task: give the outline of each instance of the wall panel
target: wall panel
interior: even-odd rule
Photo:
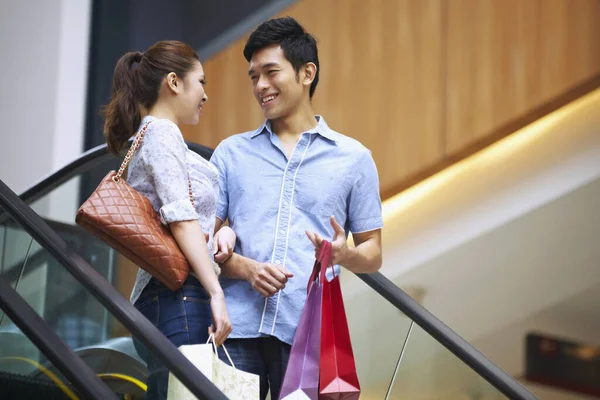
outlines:
[[[476,149],[478,144],[495,140],[499,129],[524,116],[576,86],[600,73],[600,0],[373,0],[369,2],[354,0],[301,0],[280,15],[292,15],[318,38],[322,75],[313,101],[316,112],[323,114],[332,128],[357,139],[371,149],[379,169],[382,193],[387,196]],[[251,93],[251,85],[246,73],[248,65],[242,54],[246,36],[203,64],[208,80],[209,102],[200,123],[194,127],[183,127],[186,138],[214,147],[223,139],[233,134],[253,129],[262,123],[262,113]]]

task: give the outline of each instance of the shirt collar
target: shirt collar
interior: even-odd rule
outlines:
[[[335,132],[330,129],[322,116],[316,114],[316,118],[318,122],[316,126],[312,129],[307,132],[312,133],[317,133],[327,139],[335,143],[337,143],[338,140]],[[266,120],[257,130],[252,133],[251,138],[253,138],[263,133],[269,132],[267,133],[273,134],[271,129],[271,125],[270,120]]]

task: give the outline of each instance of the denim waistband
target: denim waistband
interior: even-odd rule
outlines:
[[[160,293],[166,291],[172,291],[168,288],[156,278],[153,276],[141,293],[140,297]],[[179,290],[180,291],[184,289],[197,289],[203,291],[205,290],[199,281],[195,276],[189,275],[185,282]]]

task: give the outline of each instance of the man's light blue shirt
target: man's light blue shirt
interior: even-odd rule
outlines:
[[[306,229],[316,232],[330,241],[334,234],[328,218],[333,215],[346,232],[359,233],[380,229],[383,225],[377,170],[370,151],[357,141],[330,129],[322,117],[317,116],[318,123],[315,128],[303,133],[288,161],[279,138],[271,131],[269,120],[256,130],[232,136],[220,143],[210,160],[220,171],[220,192],[216,216],[223,221],[227,220],[237,236],[236,253],[259,262],[269,262],[282,266],[294,274],[284,289],[272,297],[266,298],[255,291],[247,281],[221,278],[233,330],[229,338],[253,338],[271,335],[291,345],[306,298],[306,287],[315,259],[314,247],[305,234]]]

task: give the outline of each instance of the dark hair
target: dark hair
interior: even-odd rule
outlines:
[[[245,58],[249,62],[255,52],[265,47],[275,44],[279,44],[283,51],[285,58],[290,62],[297,74],[302,66],[310,62],[314,63],[317,68],[315,76],[310,88],[310,98],[312,98],[319,79],[319,64],[317,44],[316,39],[305,30],[294,18],[287,16],[287,17],[272,19],[264,22],[253,31],[248,39],[243,52]]]
[[[116,65],[113,78],[112,96],[110,102],[102,109],[105,119],[104,132],[109,149],[117,155],[138,128],[141,121],[140,106],[148,110],[155,104],[158,99],[160,85],[165,76],[173,72],[183,79],[192,68],[199,57],[192,47],[182,42],[176,41],[160,41],[151,46],[145,53],[135,52],[129,52],[122,56]]]

